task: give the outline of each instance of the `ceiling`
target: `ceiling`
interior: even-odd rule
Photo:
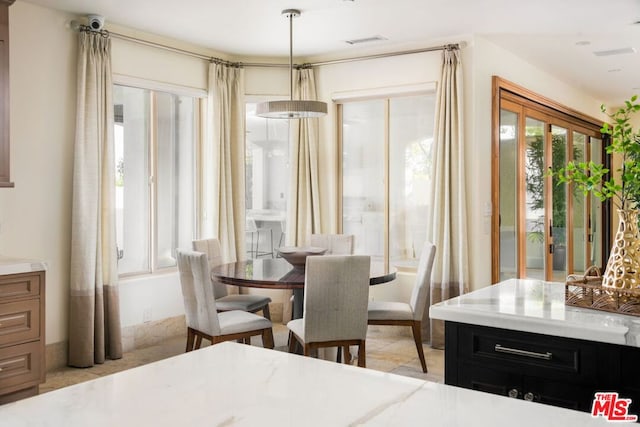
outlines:
[[[105,16],[107,27],[112,23],[180,40],[238,57],[288,57],[288,21],[280,15],[281,10],[289,8],[301,9],[302,15],[294,20],[294,57],[309,60],[328,59],[435,45],[434,41],[456,42],[470,34],[482,35],[563,80],[610,104],[618,104],[634,93],[640,93],[640,23],[640,0],[538,0],[534,1],[492,0],[158,0],[20,0],[81,15],[93,13]],[[366,38],[380,35],[388,40],[350,46],[345,40]],[[592,52],[633,48],[639,52],[598,57]]]

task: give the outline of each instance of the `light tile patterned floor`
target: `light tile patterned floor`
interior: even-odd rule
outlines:
[[[444,364],[444,351],[424,346],[425,356],[427,361],[428,373],[424,374],[421,369],[414,343],[408,328],[380,326],[370,326],[367,338],[367,368],[437,382],[443,382]],[[187,337],[178,336],[168,340],[162,344],[140,349],[125,354],[121,360],[108,360],[104,364],[85,369],[65,368],[47,373],[47,381],[40,386],[40,392],[44,393],[53,390],[163,359],[183,353]],[[274,324],[274,335],[276,350],[285,352],[287,348],[287,327],[280,324]],[[259,345],[260,339],[253,338]]]

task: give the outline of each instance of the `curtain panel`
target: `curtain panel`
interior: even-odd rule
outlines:
[[[468,258],[464,147],[463,124],[463,100],[462,67],[459,48],[449,47],[443,51],[443,62],[441,79],[437,94],[432,160],[433,159],[432,179],[431,212],[427,229],[427,239],[433,242],[437,249],[432,273],[429,305],[457,296],[468,291]],[[423,338],[435,348],[444,348],[444,322],[437,320],[430,320],[427,310],[423,319]]]
[[[80,32],[77,71],[77,112],[74,154],[71,250],[69,340],[69,366],[88,367],[104,362],[105,358],[116,359],[122,357],[116,242],[115,211],[115,182],[111,56],[111,43],[109,38],[98,32]]]
[[[318,165],[319,161],[319,126],[317,117],[304,119],[290,120],[290,145],[289,149],[290,175],[289,179],[290,185],[287,210],[286,245],[304,246],[308,244],[307,240],[311,234],[321,233],[320,210],[319,179]],[[295,69],[293,99],[308,100],[317,100],[316,86],[313,68]],[[292,314],[290,304],[285,304],[283,311],[283,321],[290,319]],[[284,301],[288,301],[292,291],[285,291]]]
[[[202,229],[205,234],[219,239],[224,263],[245,259],[245,226],[244,222],[245,208],[245,164],[244,119],[245,114],[244,99],[244,70],[238,67],[215,63],[211,63],[209,67],[206,135],[203,152],[203,179],[205,219]]]

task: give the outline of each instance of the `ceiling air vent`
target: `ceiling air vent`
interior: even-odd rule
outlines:
[[[614,49],[610,50],[598,51],[592,52],[597,56],[612,56],[616,55],[627,54],[636,53],[636,49],[631,47]]]
[[[387,38],[377,35],[376,36],[366,37],[367,38],[356,39],[346,40],[345,42],[351,45],[366,43],[368,43],[387,40]]]

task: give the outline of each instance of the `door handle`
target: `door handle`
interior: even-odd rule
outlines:
[[[514,355],[532,358],[546,360],[551,360],[554,355],[550,352],[541,353],[518,349],[513,348],[505,347],[497,343],[494,348],[495,352]]]

